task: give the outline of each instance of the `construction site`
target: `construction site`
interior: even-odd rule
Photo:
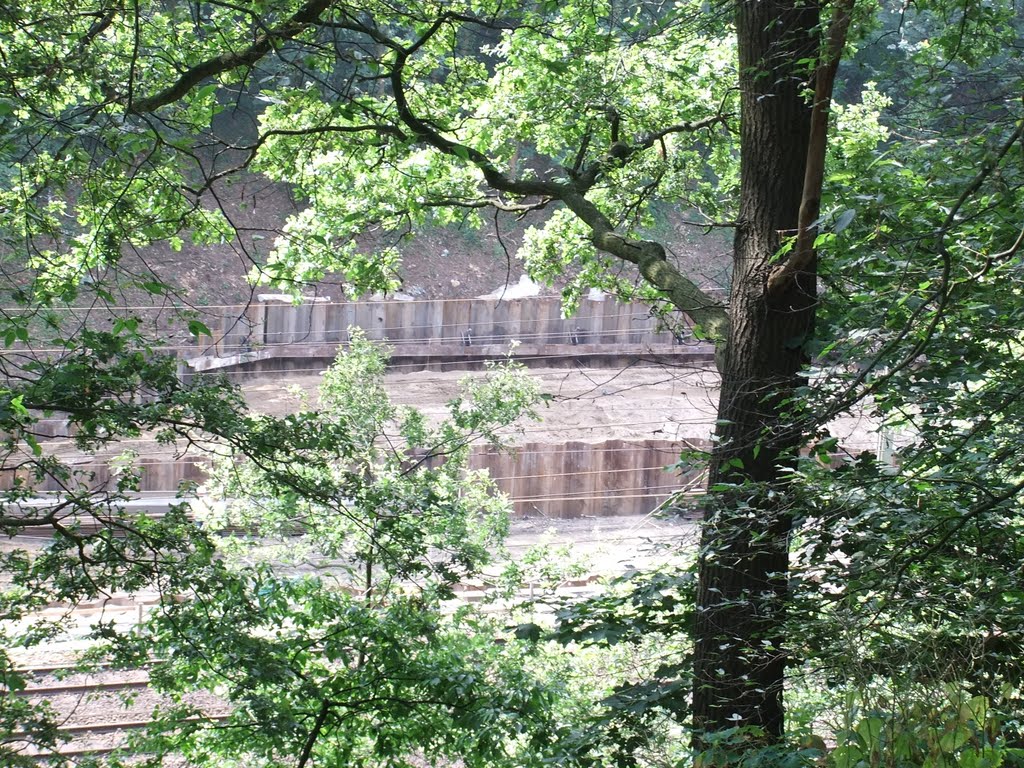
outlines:
[[[584,300],[575,316],[563,317],[558,297],[293,302],[289,297],[266,295],[249,304],[205,308],[210,335],[166,350],[177,355],[180,379],[223,376],[238,385],[252,411],[280,417],[296,411],[304,401],[315,406],[322,374],[357,331],[388,349],[391,357],[384,384],[392,401],[439,419],[465,379],[487,375],[487,365],[511,359],[525,366],[544,396],[536,417],[505,428],[500,445],[481,443],[472,447],[469,468],[486,470],[508,502],[513,520],[506,555],[514,559],[540,545],[571,564],[573,576],[556,585],[560,594],[592,595],[606,577],[671,559],[686,561],[695,552],[700,498],[706,479],[699,457],[711,444],[719,389],[713,349],[690,334],[686,319],[658,317],[642,304],[623,304],[599,295]],[[146,727],[160,696],[148,690],[146,670],[73,672],[77,654],[91,645],[84,638],[98,619],[128,628],[159,603],[159,594],[114,594],[76,606],[51,605],[48,612],[66,623],[62,636],[11,657],[34,682],[19,694],[48,702],[62,715],[67,757],[104,755],[122,745],[126,733]],[[140,491],[123,505],[130,511],[159,517],[184,499],[201,515],[209,457],[191,445],[180,449],[159,443],[152,434],[121,441],[103,454],[78,452],[66,421],[47,419],[39,422],[43,450],[68,462],[92,493],[113,486],[126,454],[142,470]],[[844,452],[877,450],[878,435],[868,419],[847,417],[830,425]],[[46,547],[49,536],[26,531],[2,542],[3,549]],[[191,701],[213,720],[227,716],[223,704],[206,693]],[[480,600],[486,583],[465,584],[459,600]],[[296,572],[330,569],[331,562],[288,563]],[[63,489],[54,481],[37,487],[41,497]],[[17,471],[6,471],[5,484],[13,483]]]

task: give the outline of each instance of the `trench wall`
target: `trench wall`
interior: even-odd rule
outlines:
[[[487,469],[498,489],[511,498],[516,516],[566,518],[641,515],[651,511],[677,490],[688,487],[698,491],[701,486],[699,472],[688,468],[666,471],[665,467],[677,463],[682,446],[678,442],[663,440],[610,440],[601,442],[527,443],[503,451],[489,446],[478,446],[471,452],[470,469]],[[139,460],[142,473],[139,491],[173,496],[182,482],[201,484],[206,476],[206,462],[198,457],[173,460]],[[116,481],[116,465],[91,461],[74,465],[77,475],[71,486],[99,489],[113,487]],[[9,488],[17,474],[16,470],[4,469],[0,471],[0,487]],[[53,479],[34,486],[37,494],[62,490]]]
[[[518,299],[385,300],[350,302],[312,301],[297,305],[288,302],[268,300],[221,309],[209,325],[212,335],[199,338],[199,354],[231,354],[271,345],[292,344],[344,343],[349,340],[349,328],[361,328],[368,338],[388,342],[399,355],[404,345],[415,346],[430,345],[460,347],[507,344],[514,340],[524,345],[662,345],[687,340],[692,323],[678,311],[663,319],[653,316],[649,307],[638,303],[620,303],[611,298],[583,300],[573,317],[562,318],[559,297],[535,297]]]

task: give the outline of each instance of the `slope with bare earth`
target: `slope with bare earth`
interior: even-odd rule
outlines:
[[[86,277],[87,284],[102,283],[109,289],[120,284],[119,304],[147,305],[154,300],[143,291],[122,286],[132,278],[141,281],[150,273],[175,289],[174,300],[197,308],[245,303],[256,294],[281,288],[252,283],[269,256],[288,217],[304,207],[285,186],[251,174],[217,186],[204,198],[204,205],[225,215],[236,235],[228,242],[206,245],[186,243],[180,252],[162,242],[138,251],[127,251],[119,264]],[[386,246],[397,246],[403,256],[396,277],[401,292],[417,298],[467,298],[485,294],[503,285],[517,283],[525,271],[517,255],[528,227],[542,226],[550,213],[542,212],[522,219],[504,213],[486,220],[482,228],[454,225],[441,229],[427,227],[413,234],[368,230],[359,239],[360,247],[369,253]],[[657,224],[650,234],[666,244],[670,257],[680,269],[706,287],[721,287],[727,284],[730,259],[728,238],[719,231],[706,231],[687,223],[691,217],[666,205],[658,209]],[[301,286],[303,294],[338,299],[350,298],[350,289],[339,274],[328,274],[318,283]],[[557,294],[561,286],[553,285],[546,290]],[[636,277],[627,271],[622,273],[628,280]]]

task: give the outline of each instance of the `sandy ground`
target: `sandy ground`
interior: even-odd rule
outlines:
[[[612,439],[707,440],[712,434],[716,415],[719,379],[717,371],[688,367],[634,366],[621,369],[533,369],[528,373],[538,381],[542,392],[554,399],[538,408],[539,421],[520,421],[517,441],[528,442],[601,441]],[[445,404],[457,394],[460,380],[485,375],[484,373],[429,372],[387,374],[386,387],[395,403],[417,407],[434,421],[445,415]],[[252,409],[268,414],[282,415],[296,411],[299,402],[292,389],[302,390],[314,405],[321,375],[291,375],[287,381],[266,381],[247,384],[242,388]],[[831,433],[851,452],[877,449],[876,425],[865,416],[844,416],[829,425]]]
[[[552,397],[536,406],[536,419],[525,418],[503,431],[503,440],[512,444],[532,443],[599,442],[613,439],[699,441],[709,439],[715,421],[718,373],[689,367],[630,367],[621,369],[536,369],[528,372],[538,382],[541,392]],[[433,424],[448,415],[447,403],[458,394],[461,381],[486,376],[486,372],[451,372],[422,371],[388,373],[385,385],[395,404],[417,407]],[[244,395],[252,410],[280,417],[298,411],[301,402],[297,392],[304,393],[312,407],[317,406],[321,373],[311,374],[290,374],[280,379],[266,379],[242,385]],[[105,462],[125,451],[133,451],[139,460],[180,460],[173,446],[158,444],[152,435],[122,441],[95,457]],[[70,440],[58,438],[42,441],[46,453],[89,464],[95,460],[81,455]],[[185,456],[199,455],[194,447]]]
[[[537,409],[538,421],[523,420],[516,426],[521,440],[530,442],[599,441],[615,438],[656,439],[679,439],[706,436],[714,420],[717,375],[701,370],[658,367],[634,367],[621,370],[589,369],[539,369],[528,372],[539,384],[541,392],[554,398]],[[447,414],[446,404],[458,394],[460,381],[486,376],[484,372],[429,372],[391,373],[386,376],[386,387],[394,402],[419,409],[433,422]],[[295,411],[299,401],[292,391],[300,388],[314,405],[321,375],[290,376],[287,382],[261,382],[244,385],[243,390],[251,408],[261,412],[279,416]]]
[[[610,440],[650,440],[678,442],[680,447],[706,447],[714,429],[718,391],[718,372],[690,367],[636,366],[619,369],[537,369],[528,371],[549,398],[537,406],[537,420],[523,419],[503,432],[503,440],[510,445],[536,443],[552,445],[573,441],[598,443]],[[418,372],[389,372],[384,384],[395,403],[417,408],[434,424],[447,414],[447,404],[458,393],[460,381],[486,376],[486,372]],[[295,412],[301,405],[296,392],[303,392],[312,406],[317,406],[320,373],[254,381],[242,386],[244,395],[253,410],[277,416]],[[194,447],[179,455],[173,446],[159,445],[152,435],[122,441],[96,457],[82,456],[68,439],[44,439],[44,451],[87,465],[112,459],[123,451],[133,451],[140,461],[190,461],[201,453]],[[839,418],[828,426],[843,448],[852,454],[880,448],[876,424],[868,417],[855,414]]]

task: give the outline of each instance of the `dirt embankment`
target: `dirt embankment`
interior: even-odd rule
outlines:
[[[286,186],[252,174],[240,174],[227,183],[218,183],[204,198],[205,208],[220,211],[232,226],[236,235],[225,243],[197,245],[186,240],[179,252],[163,242],[137,250],[126,248],[120,262],[82,275],[82,295],[76,305],[95,300],[101,306],[107,302],[92,289],[102,287],[117,299],[113,309],[164,304],[138,286],[154,278],[174,288],[173,302],[199,308],[244,303],[268,287],[254,287],[249,280],[254,270],[265,263],[287,219],[305,207]],[[521,219],[504,213],[487,219],[483,227],[453,226],[442,229],[428,227],[409,235],[370,230],[357,240],[365,253],[396,244],[403,255],[397,277],[403,293],[419,298],[463,298],[479,296],[507,284],[515,284],[525,272],[517,255],[527,228],[542,225],[550,213],[545,211]],[[709,288],[727,285],[730,245],[718,230],[705,235],[701,228],[686,224],[687,215],[667,205],[658,208],[657,225],[647,234],[665,245],[670,257],[683,272]],[[321,282],[303,287],[305,293],[339,299],[347,295],[340,275],[329,274]],[[13,263],[2,267],[9,284],[25,284],[31,275]],[[631,279],[627,264],[621,276]],[[557,295],[558,285],[547,289]]]

